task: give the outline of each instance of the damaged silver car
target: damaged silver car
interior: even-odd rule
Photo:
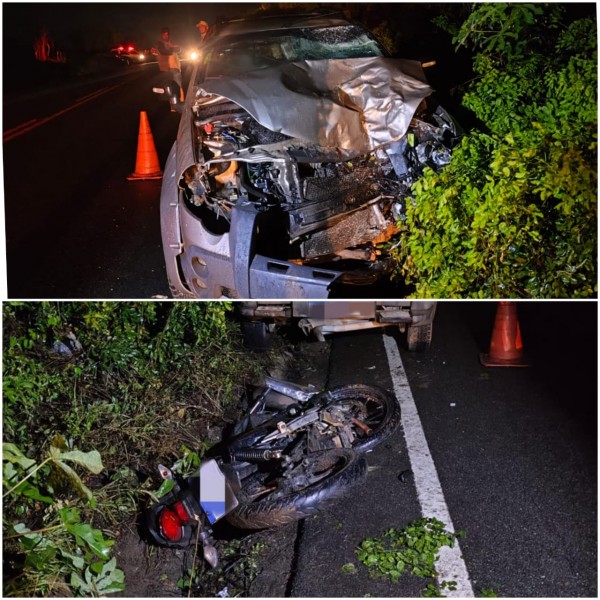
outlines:
[[[194,69],[185,104],[178,107],[178,93],[171,94],[171,102],[182,114],[177,139],[166,165],[161,198],[161,227],[168,277],[174,298],[328,298],[338,286],[372,284],[388,272],[391,265],[383,247],[398,231],[397,224],[403,217],[411,186],[426,166],[441,167],[448,163],[458,128],[449,114],[435,102],[419,62],[389,58],[374,37],[360,26],[331,16],[286,16],[234,21],[215,27],[203,46],[201,58]]]

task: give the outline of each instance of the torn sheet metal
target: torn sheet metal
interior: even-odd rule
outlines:
[[[293,62],[247,72],[237,76],[208,79],[202,85],[202,93],[219,95],[235,102],[245,109],[262,125],[273,131],[328,147],[335,147],[362,153],[369,152],[385,144],[400,140],[407,132],[412,118],[420,102],[432,93],[419,62],[378,57]]]

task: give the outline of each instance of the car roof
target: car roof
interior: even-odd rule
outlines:
[[[353,24],[336,13],[326,14],[305,13],[301,14],[282,14],[231,20],[217,24],[214,28],[211,36],[207,36],[207,42],[212,42],[225,37],[280,30],[313,27],[333,27]]]

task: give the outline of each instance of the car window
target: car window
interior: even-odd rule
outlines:
[[[234,75],[255,69],[267,67],[282,62],[291,62],[301,60],[318,60],[382,56],[384,53],[380,45],[364,30],[356,26],[349,25],[337,27],[296,29],[283,32],[263,32],[242,36],[227,38],[216,44],[208,54],[206,76],[211,77],[227,75]]]

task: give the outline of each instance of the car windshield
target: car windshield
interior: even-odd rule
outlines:
[[[206,77],[229,76],[260,68],[268,67],[281,62],[292,62],[300,60],[319,60],[383,56],[383,51],[380,45],[364,30],[357,26],[350,25],[334,27],[314,28],[304,28],[279,32],[264,32],[236,37],[230,37],[215,45],[207,57]]]

